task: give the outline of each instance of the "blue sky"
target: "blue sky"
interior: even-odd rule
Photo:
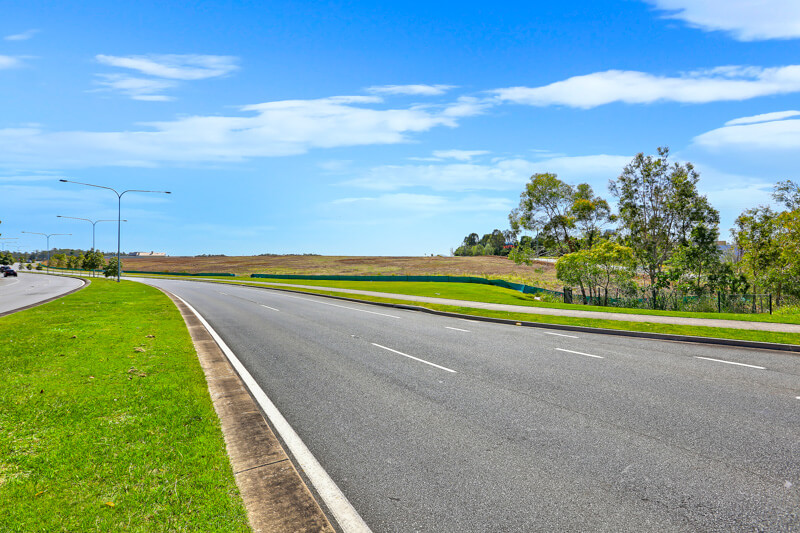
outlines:
[[[742,209],[769,202],[773,183],[800,175],[800,4],[795,0],[683,0],[552,2],[204,2],[191,7],[178,2],[31,2],[5,4],[0,27],[0,221],[7,248],[44,249],[44,238],[19,232],[73,233],[51,239],[53,247],[91,247],[91,225],[55,217],[116,218],[116,198],[111,192],[58,182],[63,178],[116,188],[171,190],[172,195],[125,194],[122,205],[124,250],[163,251],[171,255],[289,253],[340,255],[400,255],[447,254],[468,234],[508,228],[507,216],[531,174],[552,171],[569,183],[589,182],[601,196],[634,155],[668,145],[677,160],[693,162],[701,173],[700,189],[720,211],[723,239]],[[108,251],[117,247],[114,223],[97,224],[97,246]]]

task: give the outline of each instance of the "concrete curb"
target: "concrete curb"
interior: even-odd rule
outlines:
[[[52,297],[42,301],[5,312],[0,313],[0,317],[6,316],[15,313],[36,307],[48,303],[76,292],[83,289],[89,285],[91,281],[85,279],[77,276],[61,276],[64,277],[70,277],[82,281],[83,285],[60,295]]]
[[[164,289],[159,289],[171,299],[183,317],[192,339],[204,372],[214,407],[220,420],[227,451],[238,487],[246,508],[251,529],[255,532],[322,532],[333,533],[335,530],[268,423],[258,405],[227,357],[201,321],[183,301]]]
[[[463,314],[436,310],[414,305],[367,301],[354,298],[314,293],[283,288],[237,284],[238,285],[292,293],[308,294],[334,299],[392,308],[416,311],[436,315],[477,321],[521,326],[598,334],[632,337],[664,341],[714,345],[786,352],[800,355],[800,345],[791,345],[787,344],[708,337],[703,337],[610,329],[514,320]]]

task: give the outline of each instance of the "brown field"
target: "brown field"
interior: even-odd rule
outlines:
[[[539,287],[560,290],[561,284],[556,280],[554,264],[536,261],[532,266],[518,265],[506,258],[494,256],[468,257],[386,257],[288,255],[284,256],[196,257],[124,257],[123,270],[200,273],[205,272],[233,273],[239,275],[248,275],[252,273],[277,274],[346,275],[440,275],[485,277],[520,282]]]

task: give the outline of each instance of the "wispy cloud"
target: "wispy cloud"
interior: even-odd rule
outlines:
[[[198,80],[224,76],[238,69],[236,57],[228,56],[185,54],[159,54],[124,56],[101,55],[96,55],[96,60],[101,63],[110,66],[135,70],[143,74],[160,78],[180,80]]]
[[[727,122],[724,124],[727,126],[750,124],[780,120],[800,115],[800,111],[791,110],[787,111],[768,113],[735,119]]]
[[[456,86],[450,85],[434,85],[416,84],[414,85],[395,85],[373,86],[366,88],[366,91],[374,94],[395,95],[405,95],[434,96],[441,95],[452,89],[456,88]]]
[[[275,101],[241,107],[239,116],[189,116],[170,121],[143,123],[138,131],[119,131],[103,132],[81,131],[48,132],[39,127],[0,128],[0,164],[17,168],[36,168],[108,166],[155,166],[163,164],[179,164],[194,165],[203,163],[239,161],[252,158],[301,154],[313,149],[365,145],[395,144],[411,141],[413,135],[439,127],[458,127],[458,119],[447,114],[448,107],[423,108],[416,106],[405,108],[380,108],[381,98],[373,96],[346,96],[307,100]]]
[[[0,70],[5,69],[9,69],[21,66],[22,64],[21,59],[12,56],[0,55]]]
[[[178,83],[168,80],[160,80],[132,77],[120,74],[99,74],[99,79],[96,84],[102,86],[102,90],[119,92],[136,100],[153,101],[165,101],[172,100],[173,98],[159,93],[167,89],[175,87]]]
[[[488,154],[490,152],[483,150],[464,150],[452,149],[450,150],[437,150],[433,152],[434,158],[441,159],[455,159],[461,161],[468,161],[477,156]]]
[[[776,39],[788,39],[800,37],[800,3],[794,0],[645,0],[666,12],[666,17],[686,21],[690,26],[709,31],[723,31],[730,32],[736,40],[745,41]]]
[[[4,37],[4,40],[11,41],[19,41],[31,39],[35,35],[40,31],[37,29],[31,29],[21,33],[9,35]]]
[[[616,102],[632,104],[648,104],[661,101],[698,104],[721,101],[739,101],[764,96],[800,92],[800,64],[773,68],[729,66],[687,73],[676,77],[657,76],[645,72],[612,70],[573,77],[541,87],[511,87],[492,91],[499,101],[536,106],[561,105],[586,109]]]
[[[743,122],[730,121],[727,125],[702,134],[694,138],[694,143],[704,148],[715,150],[734,150],[738,152],[767,151],[765,152],[791,151],[795,154],[800,148],[800,120],[795,119],[751,121],[752,117],[746,117]],[[799,112],[789,116],[800,115]]]
[[[160,93],[165,90],[177,87],[180,81],[200,80],[225,76],[238,69],[237,58],[230,56],[200,55],[193,54],[183,55],[153,55],[123,56],[98,55],[94,58],[100,63],[109,66],[133,70],[150,78],[125,74],[98,74],[100,81],[95,82],[105,88],[101,90],[117,92],[136,100],[155,101],[167,101],[175,99]]]
[[[341,184],[375,191],[394,191],[411,188],[425,188],[437,191],[455,191],[462,192],[484,190],[520,191],[530,176],[539,172],[553,172],[569,183],[587,181],[604,189],[609,179],[617,177],[625,165],[630,162],[631,156],[601,155],[558,157],[534,161],[518,158],[500,158],[484,163],[456,163],[392,165],[382,165],[371,168],[361,176]]]

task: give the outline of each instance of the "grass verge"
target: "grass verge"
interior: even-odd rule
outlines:
[[[249,531],[246,515],[225,450],[219,422],[209,396],[205,379],[184,321],[171,301],[156,289],[136,283],[95,279],[88,288],[42,306],[0,318],[0,451],[0,521],[3,531]]]
[[[363,301],[409,305],[440,311],[469,315],[548,324],[570,325],[614,330],[635,331],[727,339],[732,339],[785,344],[800,344],[800,334],[740,329],[666,324],[646,322],[637,322],[537,314],[533,313],[517,313],[480,309],[467,306],[454,306],[433,304],[362,295],[356,295],[327,290],[305,289],[291,289],[301,292],[345,297]],[[265,284],[249,283],[253,286],[265,286]]]

